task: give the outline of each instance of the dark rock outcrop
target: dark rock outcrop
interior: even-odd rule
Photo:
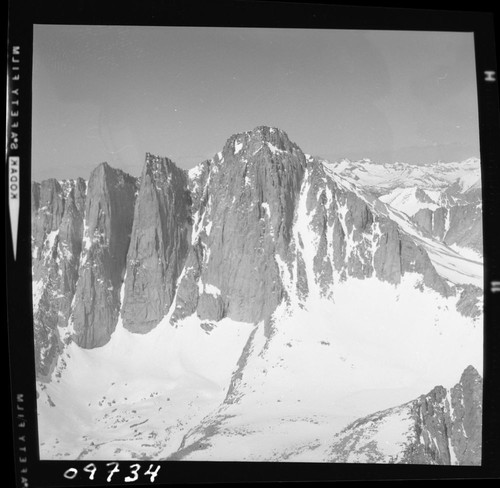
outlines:
[[[448,210],[443,207],[439,207],[438,209],[434,210],[432,218],[432,227],[431,234],[436,238],[441,241],[443,240],[446,232],[446,221]]]
[[[355,421],[336,436],[329,452],[328,460],[332,462],[375,462],[382,463],[455,465],[481,465],[482,413],[482,378],[473,366],[468,366],[463,373],[458,384],[449,390],[441,386],[436,387],[428,393],[406,404],[379,412]],[[391,452],[387,452],[384,440],[384,431],[390,436]]]
[[[473,203],[465,205],[457,205],[450,208],[450,222],[449,229],[444,238],[444,242],[449,245],[456,244],[461,247],[471,248],[481,254],[483,253],[482,242],[482,214],[481,205],[477,203]]]
[[[461,314],[468,317],[477,318],[482,315],[482,306],[483,290],[480,288],[471,284],[463,284],[461,285],[457,285],[457,290],[460,294],[456,307]]]
[[[199,184],[193,207],[193,230],[192,245],[186,263],[186,272],[180,281],[176,305],[172,318],[174,322],[194,312],[195,306],[199,318],[218,320],[226,316],[239,321],[256,322],[268,318],[287,294],[281,282],[279,265],[274,256],[286,263],[290,261],[289,255],[295,207],[300,189],[305,166],[305,158],[302,152],[283,131],[266,127],[258,127],[252,131],[232,136],[227,142],[222,152],[210,164],[208,175]],[[207,287],[211,292],[207,295],[204,291]]]
[[[411,412],[416,436],[418,436],[411,445],[407,447],[403,458],[404,462],[415,464],[442,464],[481,465],[482,407],[482,379],[478,372],[470,365],[463,373],[459,383],[449,391],[439,385],[426,395],[419,398],[411,404]]]
[[[412,218],[415,223],[425,232],[430,235],[433,235],[433,221],[434,213],[431,209],[427,208],[423,208],[418,211]]]
[[[460,204],[454,204],[448,208],[440,207],[435,210],[425,209],[421,209],[411,218],[425,234],[435,238],[449,245],[455,244],[461,247],[472,249],[482,255],[482,217],[481,204],[477,202],[472,203]]]
[[[374,265],[377,276],[381,279],[396,284],[400,283],[402,276],[406,273],[417,273],[422,275],[422,283],[438,292],[444,296],[452,295],[452,291],[444,279],[438,274],[431,261],[427,253],[421,246],[417,245],[411,237],[401,231],[394,222],[382,219],[380,227],[382,234],[380,240],[380,244],[374,255]]]
[[[89,181],[85,209],[85,222],[84,241],[73,310],[71,320],[74,329],[73,338],[78,345],[84,348],[92,348],[101,346],[108,342],[117,322],[120,308],[120,291],[125,271],[126,257],[129,245],[133,219],[136,188],[136,180],[120,170],[111,168],[107,163],[102,163],[92,173]]]
[[[32,184],[32,253],[33,299],[36,371],[38,377],[43,378],[49,374],[60,351],[60,339],[58,329],[67,325],[76,288],[82,244],[83,228],[83,207],[85,199],[86,187],[84,180],[80,179],[59,182],[54,179]]]
[[[172,161],[147,154],[136,204],[130,246],[127,257],[127,270],[125,284],[124,304],[122,314],[124,326],[131,331],[145,333],[155,327],[168,311],[175,295],[177,281],[186,261],[191,230],[191,198],[187,187],[188,181],[186,172],[176,167]]]
[[[308,167],[308,177],[309,189],[307,197],[307,210],[312,215],[310,228],[319,239],[314,263],[315,277],[325,295],[329,294],[325,291],[332,286],[332,268],[338,273],[341,279],[352,277],[363,279],[375,275],[380,279],[398,285],[405,273],[417,273],[422,275],[422,283],[447,297],[452,294],[449,285],[437,272],[424,248],[416,243],[413,237],[404,232],[397,223],[378,211],[377,206],[369,203],[354,192],[328,178],[321,164],[312,158]]]

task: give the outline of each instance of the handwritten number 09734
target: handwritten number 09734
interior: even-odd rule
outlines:
[[[141,467],[141,465],[136,463],[131,465],[129,475],[124,478],[124,482],[133,482],[138,480]],[[110,483],[114,475],[120,471],[118,462],[110,462],[105,465],[111,468],[108,472],[108,475],[106,481]],[[161,466],[157,465],[155,469],[153,469],[153,464],[150,464],[148,468],[144,473],[144,476],[150,475],[150,482],[153,482],[158,474]],[[83,471],[89,473],[89,479],[94,480],[97,471],[97,467],[94,463],[90,463],[83,468]],[[69,468],[64,473],[64,477],[68,479],[74,479],[77,475],[79,471],[75,468]]]

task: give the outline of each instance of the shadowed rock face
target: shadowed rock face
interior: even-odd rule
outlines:
[[[444,296],[448,296],[452,294],[450,287],[446,282],[437,272],[432,264],[428,255],[424,249],[416,244],[410,237],[405,234],[401,233],[395,224],[389,220],[382,219],[380,227],[382,234],[379,246],[374,256],[374,266],[378,277],[383,280],[398,284],[405,273],[417,273],[423,276],[423,284],[437,291]]]
[[[483,251],[482,246],[482,222],[481,205],[476,202],[466,204],[454,205],[449,208],[440,207],[433,211],[429,209],[421,209],[411,218],[420,228],[425,233],[449,245],[455,244],[461,247],[473,249],[481,255]]]
[[[423,208],[418,211],[412,218],[415,223],[425,232],[430,235],[434,235],[433,229],[434,213],[431,209],[427,208]],[[444,224],[443,227],[444,229]]]
[[[141,178],[141,184],[136,202],[130,247],[128,251],[124,303],[122,315],[124,326],[133,332],[145,333],[158,324],[169,309],[175,294],[177,280],[184,266],[188,250],[188,245],[191,229],[191,199],[188,189],[186,172],[178,168],[170,160],[153,156],[148,154]]]
[[[276,253],[284,262],[288,260],[295,206],[305,168],[305,158],[301,150],[289,140],[285,132],[265,127],[258,127],[252,131],[231,137],[220,154],[212,163],[201,170],[194,196],[192,245],[186,263],[186,271],[180,283],[172,320],[176,321],[196,311],[201,319],[219,320],[224,317],[250,322],[268,318],[286,294],[281,283],[278,264],[273,258]]]
[[[370,462],[412,464],[463,465],[481,465],[482,387],[482,378],[473,367],[469,365],[463,373],[459,382],[450,391],[441,386],[436,387],[428,393],[406,404],[379,412],[355,421],[336,436],[329,453],[328,460],[332,462]],[[400,446],[397,452],[386,453],[383,434],[389,432],[391,444]],[[389,431],[387,426],[392,426]]]
[[[111,168],[107,163],[102,163],[92,173],[89,181],[86,201],[84,243],[72,316],[73,338],[78,345],[85,348],[91,348],[101,346],[108,342],[117,322],[120,308],[120,290],[125,271],[126,256],[129,245],[133,219],[136,188],[136,180],[122,171]]]
[[[66,327],[71,310],[71,303],[75,294],[83,236],[83,219],[86,185],[83,179],[58,182],[54,179],[32,184],[32,269],[34,289],[34,324],[36,372],[39,377],[44,378],[49,374],[60,347],[60,339],[57,327]]]
[[[464,192],[458,179],[441,193],[439,199],[440,206],[434,210],[422,208],[411,218],[425,235],[431,236],[448,245],[456,245],[463,248],[469,248],[482,255],[483,251],[482,244],[482,196],[481,183],[480,179]],[[418,189],[417,193],[426,194]],[[426,201],[424,198],[419,201]]]
[[[468,247],[482,254],[483,250],[482,245],[482,225],[481,206],[475,203],[464,205],[459,205],[455,206],[450,209],[450,227],[444,238],[444,242],[449,245],[456,244],[462,247]]]

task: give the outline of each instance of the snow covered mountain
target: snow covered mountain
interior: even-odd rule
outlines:
[[[482,262],[463,253],[464,240],[452,237],[456,221],[480,224],[480,187],[472,176],[477,160],[448,166],[432,178],[430,169],[411,172],[405,164],[391,168],[370,163],[332,163],[307,155],[280,130],[263,126],[230,137],[220,153],[187,172],[168,159],[147,154],[141,177],[136,179],[102,162],[86,180],[58,182],[54,179],[32,184],[33,299],[41,455],[45,459],[142,459],[287,460],[327,461],[335,435],[358,418],[402,404],[439,384],[452,385],[468,365],[482,369]],[[445,232],[438,233],[438,210],[445,209]],[[419,187],[416,181],[432,180],[435,189]],[[422,210],[431,211],[431,227],[427,229]],[[414,201],[426,206],[415,210]]]
[[[355,162],[344,160],[332,164],[332,170],[347,179],[377,195],[383,202],[404,213],[415,221],[422,232],[447,244],[466,257],[476,260],[482,260],[481,178],[479,159],[471,158],[461,162],[412,165],[404,163],[379,164],[366,160]]]
[[[332,163],[335,172],[359,185],[384,194],[397,188],[405,188],[418,187],[430,190],[444,190],[456,182],[462,191],[466,191],[480,181],[480,167],[478,158],[470,158],[461,162],[445,162],[441,161],[418,165],[399,162],[393,163],[379,163],[366,159],[358,161],[351,161],[347,159]]]

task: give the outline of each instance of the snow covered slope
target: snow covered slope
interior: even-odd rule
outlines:
[[[165,321],[147,335],[137,335],[128,331],[119,323],[111,341],[103,347],[88,350],[71,343],[60,358],[51,382],[39,384],[38,411],[41,459],[125,459],[162,458],[176,450],[184,432],[192,423],[200,420],[223,401],[234,366],[251,331],[252,325],[223,320],[210,332],[200,327],[200,321],[194,318],[184,322],[180,328],[173,328]]]
[[[454,310],[453,299],[443,302],[436,292],[422,293],[415,288],[416,278],[407,276],[398,289],[375,280],[348,280],[338,287],[335,301],[311,300],[305,308],[292,312],[278,311],[270,338],[266,338],[263,325],[257,328],[247,346],[241,375],[237,375],[223,404],[188,432],[173,459],[209,460],[300,461],[310,462],[323,460],[334,434],[358,417],[405,402],[440,384],[452,385],[461,374],[466,362],[482,367],[482,331],[479,325],[471,326],[470,322]],[[352,311],[362,302],[362,308],[355,315]]]

